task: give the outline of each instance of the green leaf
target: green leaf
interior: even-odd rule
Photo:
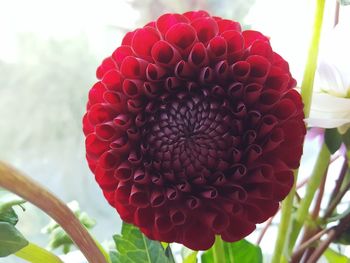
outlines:
[[[183,247],[181,251],[181,255],[183,260],[183,263],[196,263],[197,261],[197,257],[198,251],[194,251],[189,249],[185,247]]]
[[[24,247],[28,245],[28,242],[18,230],[11,224],[7,222],[0,222],[0,257],[5,257],[18,251]]]
[[[15,253],[16,256],[25,260],[28,262],[37,263],[47,262],[52,263],[63,263],[63,262],[59,257],[44,249],[32,243],[29,243],[29,244]]]
[[[331,128],[333,129],[326,129],[325,132],[325,142],[331,154],[334,154],[340,147],[342,142],[342,138],[337,129],[335,128]]]
[[[340,254],[333,250],[329,248],[327,248],[327,249],[324,254],[324,255],[329,263],[350,263],[350,259],[345,256]]]
[[[16,225],[18,221],[18,217],[13,208],[9,208],[9,209],[4,211],[1,213],[0,214],[0,222],[7,222],[13,225]]]
[[[11,208],[16,205],[20,205],[26,202],[25,201],[25,200],[10,192],[3,190],[5,189],[0,189],[0,214],[4,212],[6,212]]]
[[[225,258],[226,262],[235,263],[263,263],[263,258],[262,253],[260,247],[256,246],[245,240],[241,240],[234,243],[224,242]],[[204,252],[201,258],[203,263],[213,263],[213,252],[211,248],[210,250]]]
[[[113,236],[116,245],[117,251],[111,251],[111,259],[113,263],[169,263],[173,261],[166,256],[165,251],[160,242],[154,241],[149,239],[141,233],[139,229],[127,223],[123,223],[121,235],[117,235]]]
[[[176,263],[175,259],[174,259],[172,251],[170,246],[169,243],[165,249],[165,254],[168,259],[170,263]]]

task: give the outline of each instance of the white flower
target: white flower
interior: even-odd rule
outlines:
[[[318,66],[313,96],[312,100],[310,116],[307,121],[309,126],[327,128],[338,128],[341,133],[345,133],[348,128],[350,128],[350,40],[349,36],[350,30],[350,23],[345,23],[345,24],[337,26],[328,36],[323,47],[321,47],[320,61]]]

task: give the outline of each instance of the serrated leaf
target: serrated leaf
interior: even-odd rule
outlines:
[[[7,222],[13,225],[16,225],[18,221],[18,217],[13,208],[9,208],[9,209],[4,211],[1,213],[0,214],[0,222]]]
[[[333,250],[329,248],[325,251],[324,255],[329,263],[350,263],[350,259],[345,256],[340,254]]]
[[[28,245],[28,242],[18,230],[11,224],[7,222],[0,222],[0,257],[5,257],[14,253],[18,251],[24,247]]]
[[[20,205],[26,202],[26,201],[14,194],[3,189],[0,189],[0,213],[2,213],[5,211],[6,211],[16,205]]]
[[[166,256],[165,251],[160,242],[154,241],[149,239],[141,233],[139,229],[127,223],[123,223],[121,235],[117,235],[113,236],[116,245],[117,251],[111,252],[111,259],[113,263],[171,263],[170,259]]]
[[[226,262],[252,263],[262,263],[263,261],[262,251],[261,251],[260,247],[256,246],[245,240],[241,240],[236,242],[231,243],[227,242],[223,242],[225,254],[225,258]],[[204,253],[201,258],[203,263],[211,263],[214,261],[212,248]]]
[[[325,132],[325,142],[331,154],[334,154],[340,147],[342,142],[342,138],[337,129],[335,128],[331,128],[333,129],[326,129]]]

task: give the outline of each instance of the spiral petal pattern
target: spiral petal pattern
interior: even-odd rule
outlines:
[[[177,242],[195,250],[204,250],[212,247],[216,235],[221,235],[223,240],[233,242],[242,239],[254,230],[257,223],[261,223],[276,213],[280,202],[289,192],[293,184],[293,170],[299,166],[305,132],[303,106],[300,95],[295,89],[296,82],[291,75],[288,64],[283,58],[272,50],[268,38],[259,32],[250,30],[242,31],[240,23],[211,16],[203,10],[181,14],[165,14],[142,28],[126,34],[121,45],[98,67],[96,76],[99,80],[90,90],[86,113],[83,119],[83,127],[86,138],[86,154],[89,166],[109,203],[116,208],[122,219],[139,227],[148,238],[168,242]]]

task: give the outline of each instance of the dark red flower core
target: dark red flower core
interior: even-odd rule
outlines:
[[[211,16],[203,11],[180,14],[167,14],[141,28],[127,34],[124,38],[121,46],[115,50],[111,57],[106,58],[97,70],[97,76],[100,80],[90,90],[86,113],[83,121],[88,162],[108,202],[116,208],[123,220],[138,226],[145,235],[152,239],[181,243],[192,249],[203,250],[210,248],[216,235],[220,235],[226,241],[232,242],[243,238],[254,230],[256,224],[265,221],[277,211],[280,202],[289,192],[293,183],[293,169],[298,167],[305,133],[301,97],[294,89],[296,83],[289,71],[288,63],[272,50],[268,38],[256,31],[241,31],[240,23]]]

